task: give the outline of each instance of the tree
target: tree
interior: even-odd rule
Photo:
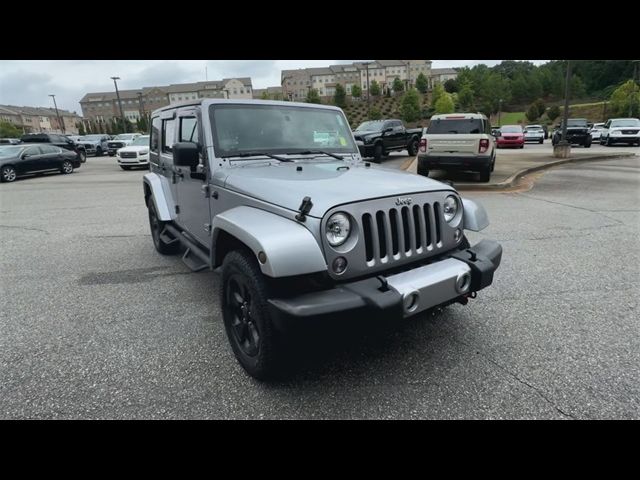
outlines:
[[[442,114],[453,113],[455,109],[454,103],[451,95],[445,92],[437,101],[434,106],[435,106],[435,112],[438,114]]]
[[[401,115],[403,120],[407,122],[412,122],[420,119],[421,114],[420,107],[420,97],[417,90],[412,88],[406,92],[402,98],[401,103],[400,109]]]
[[[426,93],[428,89],[428,81],[426,77],[423,73],[420,73],[416,79],[415,85],[418,91],[422,93],[422,94],[426,94]]]
[[[382,113],[376,108],[374,107],[370,109],[370,111],[368,117],[369,120],[378,120],[382,118]]]
[[[84,126],[82,122],[77,122],[76,125],[76,129],[77,127],[80,136],[84,136],[86,134],[85,131]]]
[[[552,123],[554,120],[560,116],[561,112],[560,108],[556,105],[555,105],[551,107],[550,107],[547,112],[547,116]]]
[[[544,114],[546,110],[546,106],[545,102],[541,99],[537,99],[532,105],[533,106],[537,109],[538,117],[540,117]]]
[[[403,82],[398,78],[400,77],[396,77],[393,82],[392,88],[395,93],[401,92],[404,90],[404,86]]]
[[[586,87],[584,82],[579,75],[572,75],[571,82],[571,91],[570,93],[572,98],[581,98],[585,97],[586,93]]]
[[[454,79],[448,79],[444,84],[444,88],[446,92],[450,93],[454,93],[458,91],[458,85],[456,80]]]
[[[309,103],[320,104],[321,100],[317,89],[309,89],[309,90],[306,97],[306,102]]]
[[[341,84],[337,83],[335,87],[334,100],[335,105],[341,108],[347,107],[346,106],[346,92],[344,88]]]
[[[611,111],[613,116],[628,117],[640,117],[640,86],[633,80],[628,80],[614,91],[611,97],[610,102]]]
[[[539,111],[535,103],[531,104],[525,114],[526,117],[529,122],[533,122],[539,118]]]
[[[442,96],[446,93],[442,84],[438,83],[434,86],[432,93],[431,105],[435,106],[435,105]]]
[[[376,80],[373,80],[370,85],[370,95],[375,96],[379,96],[381,92],[380,86]]]
[[[264,100],[269,100],[269,96],[267,92],[268,91],[263,91],[261,95],[261,99]]]
[[[18,138],[22,135],[22,131],[17,127],[11,123],[6,121],[0,121],[0,137],[7,138]]]
[[[358,85],[353,85],[351,89],[351,93],[352,97],[356,98],[360,98],[362,95],[362,90],[360,86]]]
[[[471,87],[471,83],[466,81],[460,85],[460,89],[458,93],[458,100],[461,110],[466,111],[470,111],[474,110],[474,93]]]

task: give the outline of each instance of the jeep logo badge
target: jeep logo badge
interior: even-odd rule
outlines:
[[[395,204],[399,206],[402,205],[410,205],[412,202],[412,198],[410,197],[398,197],[396,200]]]

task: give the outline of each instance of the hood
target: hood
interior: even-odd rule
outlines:
[[[80,144],[84,144],[97,145],[102,143],[101,141],[97,140],[79,140],[81,141],[76,141],[73,143]]]
[[[272,164],[264,163],[232,167],[226,170],[227,175],[223,182],[226,188],[297,212],[304,197],[310,196],[313,206],[308,214],[320,218],[333,206],[377,198],[429,191],[446,190],[454,190],[449,185],[421,176],[394,169],[389,169],[373,165],[366,167],[363,162],[351,165],[344,162],[304,162]],[[302,167],[302,171],[297,171],[297,167]]]
[[[145,150],[149,150],[149,145],[137,145],[135,146],[127,146],[119,149],[118,151],[120,152],[124,151],[125,152],[137,152]]]

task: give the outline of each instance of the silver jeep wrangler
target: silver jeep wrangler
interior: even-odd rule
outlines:
[[[221,304],[227,336],[238,361],[249,374],[262,380],[277,372],[281,350],[276,346],[287,328],[305,321],[378,314],[399,319],[454,302],[464,303],[491,284],[503,252],[498,242],[483,240],[471,248],[463,230],[480,231],[488,225],[487,212],[477,203],[461,198],[451,186],[418,175],[382,168],[362,160],[347,120],[340,108],[314,104],[268,101],[207,99],[166,107],[153,111],[150,144],[150,172],[144,176],[143,184],[154,247],[162,254],[172,254],[184,249],[183,260],[192,270],[215,269],[221,273]]]

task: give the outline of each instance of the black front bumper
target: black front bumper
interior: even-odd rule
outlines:
[[[450,156],[422,155],[418,154],[418,165],[420,169],[424,169],[471,171],[481,171],[491,166],[491,156]]]
[[[275,298],[269,300],[271,315],[278,329],[287,330],[303,321],[320,321],[331,318],[337,315],[360,316],[382,315],[386,317],[403,318],[403,299],[399,292],[386,286],[382,276],[352,282],[338,285],[331,289],[308,293],[291,298]],[[483,240],[469,249],[452,251],[445,257],[462,261],[470,267],[471,281],[469,292],[476,292],[492,284],[494,271],[500,266],[502,254],[502,246],[493,240]],[[445,303],[452,303],[449,298]]]

